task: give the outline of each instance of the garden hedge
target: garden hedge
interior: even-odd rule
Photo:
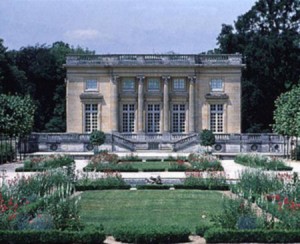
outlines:
[[[103,243],[106,237],[103,231],[92,231],[90,230],[74,232],[76,231],[61,231],[57,230],[45,231],[10,231],[0,230],[0,243],[26,244],[29,243]]]
[[[15,172],[42,172],[50,169],[48,168],[29,168],[19,167],[15,169]]]
[[[109,168],[97,169],[96,167],[96,173],[97,172],[108,172],[106,171],[113,172],[138,172],[139,170],[135,168],[131,168],[127,169],[125,168],[120,168],[117,167],[113,168]],[[95,168],[93,167],[91,167],[87,166],[83,168],[83,171],[86,172],[91,172],[95,171]]]
[[[174,186],[172,185],[161,185],[152,184],[148,185],[138,185],[135,187],[139,190],[148,190],[146,189],[153,190],[168,190],[172,187]]]
[[[207,243],[241,243],[245,242],[248,243],[252,242],[261,243],[291,243],[300,242],[300,230],[258,230],[260,229],[252,230],[238,230],[226,229],[216,228],[212,228],[205,231],[204,237]]]
[[[171,243],[188,242],[190,233],[189,229],[185,227],[175,226],[177,225],[169,226],[152,225],[132,226],[123,226],[118,228],[113,231],[113,235],[116,239],[116,240],[128,243],[156,244],[157,243]]]
[[[114,189],[123,190],[127,190],[131,188],[131,186],[129,185],[75,185],[75,190],[77,191],[81,191],[98,190],[109,190]]]
[[[204,190],[215,190],[226,191],[230,189],[229,185],[183,185],[178,184],[174,185],[175,189],[185,189],[189,190],[187,189]]]

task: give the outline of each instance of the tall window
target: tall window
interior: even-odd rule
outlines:
[[[179,78],[181,79],[174,79],[173,82],[173,90],[178,91],[184,91],[185,89],[185,79]]]
[[[210,128],[212,132],[223,132],[223,104],[214,104],[210,105]]]
[[[86,80],[86,85],[85,90],[88,91],[97,91],[97,80]]]
[[[148,104],[147,111],[147,131],[151,133],[159,132],[160,130],[160,105],[158,104]]]
[[[123,80],[123,91],[134,91],[135,89],[135,84],[134,79],[128,78],[127,78]]]
[[[172,111],[172,128],[173,132],[185,132],[185,104],[173,104]]]
[[[122,126],[123,132],[133,132],[134,130],[134,109],[134,104],[123,104],[122,111],[123,109],[122,114],[123,123]]]
[[[98,129],[98,104],[85,104],[85,132],[91,132]]]
[[[223,91],[223,80],[221,79],[212,79],[211,82],[211,91]]]
[[[155,78],[151,79],[148,79],[148,91],[159,91],[160,89],[160,83],[159,79],[154,79]]]

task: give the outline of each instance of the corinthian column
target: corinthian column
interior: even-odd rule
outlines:
[[[117,88],[118,76],[114,76],[114,74],[111,79],[112,83],[111,81],[111,128],[112,132],[114,132],[118,131],[118,90]]]
[[[162,77],[164,83],[163,94],[163,128],[163,132],[165,133],[169,132],[169,99],[168,88],[168,84],[170,77]]]
[[[143,84],[144,78],[143,76],[139,76],[138,78],[137,76],[138,82],[138,108],[137,125],[137,131],[138,133],[142,133],[143,131]]]
[[[195,85],[196,77],[189,77],[189,133],[191,133],[195,132],[195,128],[194,124],[195,118]]]

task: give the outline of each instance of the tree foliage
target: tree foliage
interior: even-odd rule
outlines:
[[[29,96],[22,97],[20,96],[15,96],[0,94],[0,133],[11,136],[24,136],[28,134],[32,131],[34,119],[35,106],[33,102]]]
[[[221,32],[217,39],[221,53],[242,53],[245,58],[246,67],[243,71],[242,78],[242,120],[243,131],[254,132],[259,132],[263,130],[270,130],[270,126],[273,121],[274,101],[281,93],[286,91],[294,85],[298,83],[300,72],[300,0],[259,0],[255,4],[248,12],[243,15],[239,16],[234,26],[223,24]]]
[[[106,136],[104,132],[97,130],[96,130],[92,132],[90,136],[90,143],[94,145],[99,145],[99,146],[103,144],[105,142]]]
[[[297,86],[288,92],[284,93],[277,99],[275,103],[274,119],[275,123],[273,125],[274,131],[280,134],[290,136],[300,136],[300,86]]]
[[[213,146],[215,143],[215,136],[211,130],[204,129],[200,134],[200,142],[202,146]]]
[[[27,94],[31,96],[36,106],[36,110],[34,118],[34,131],[64,132],[66,128],[65,109],[65,85],[64,80],[66,76],[66,71],[63,66],[66,61],[66,55],[73,53],[76,54],[92,54],[95,52],[79,47],[70,47],[69,44],[62,42],[54,42],[51,46],[45,45],[39,45],[24,47],[17,51],[16,50],[8,51],[3,45],[3,40],[0,38],[0,93],[13,94],[17,93],[23,95]]]

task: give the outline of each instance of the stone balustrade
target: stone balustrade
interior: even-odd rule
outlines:
[[[196,55],[186,54],[125,54],[121,55],[68,55],[66,61],[66,66],[98,65],[108,66],[111,65],[125,65],[166,65],[192,65],[190,66],[199,65],[207,66],[218,65],[242,65],[242,55],[238,54],[200,54]]]

